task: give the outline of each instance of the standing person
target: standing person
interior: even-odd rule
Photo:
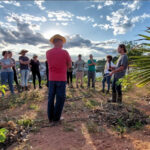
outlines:
[[[19,91],[19,85],[17,76],[16,67],[16,63],[15,59],[12,58],[12,52],[10,51],[8,51],[8,56],[12,61],[14,65],[12,68],[14,73],[14,80],[17,86],[17,87]]]
[[[2,66],[1,71],[1,81],[2,85],[6,85],[7,81],[9,85],[9,88],[12,94],[14,93],[13,82],[14,79],[13,72],[12,68],[14,65],[13,61],[9,58],[8,57],[8,53],[7,51],[3,51],[2,54],[3,57],[0,62],[1,62],[1,68]],[[4,92],[3,95],[4,97]]]
[[[92,88],[96,89],[95,88],[95,75],[96,69],[95,68],[96,64],[96,60],[94,58],[93,60],[93,55],[91,53],[89,57],[91,58],[88,60],[88,88],[90,88],[90,81],[92,78]]]
[[[117,67],[112,67],[112,69],[114,69],[110,74],[110,76],[114,75],[114,78],[112,84],[112,98],[111,102],[116,102],[121,103],[122,101],[122,94],[121,83],[118,83],[119,79],[124,77],[126,72],[126,70],[128,66],[128,58],[126,53],[126,51],[127,53],[126,48],[124,44],[120,44],[118,47],[118,53],[120,54],[120,58],[119,56],[116,66]]]
[[[54,46],[55,47],[47,51],[46,56],[48,64],[49,70],[49,87],[48,106],[48,117],[50,122],[53,121],[54,123],[54,125],[60,121],[60,119],[62,112],[65,100],[66,94],[66,89],[67,73],[67,68],[69,68],[72,66],[72,62],[68,52],[67,51],[62,49],[63,48],[63,44],[67,41],[66,40],[63,36],[57,34],[50,39],[50,41]],[[54,101],[56,95],[56,102],[54,105]]]
[[[80,80],[80,87],[83,88],[84,88],[83,85],[84,69],[84,67],[85,63],[83,59],[82,61],[82,55],[80,54],[78,55],[78,59],[75,63],[76,75],[76,86],[78,89],[78,80]]]
[[[49,76],[48,63],[49,62],[45,61],[46,71],[46,75],[47,81],[46,85],[48,88],[48,86],[49,81],[48,83],[49,78],[48,80]]]
[[[39,70],[40,63],[38,59],[38,56],[37,55],[33,55],[33,59],[31,59],[30,64],[33,78],[33,81],[34,89],[36,89],[36,75],[37,75],[39,83],[39,88],[41,89],[42,88],[41,84],[41,80],[40,69]]]
[[[69,87],[73,88],[72,80],[73,76],[73,68],[71,67],[72,68],[68,68],[67,71],[67,83]],[[72,61],[72,65],[73,67],[73,63]]]
[[[28,85],[29,71],[29,65],[30,61],[28,57],[27,58],[26,53],[29,51],[25,50],[20,50],[22,51],[18,54],[22,55],[19,57],[20,67],[21,76],[21,80],[22,92],[25,88],[26,92],[28,89]]]
[[[105,83],[107,80],[107,87],[108,85],[107,89],[106,94],[108,94],[110,89],[110,85],[111,77],[109,74],[111,73],[111,67],[115,67],[115,66],[112,61],[112,57],[113,56],[109,55],[107,57],[106,65],[105,63],[104,76],[102,82],[102,91],[104,94],[105,90]]]

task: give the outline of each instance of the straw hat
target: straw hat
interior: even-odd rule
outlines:
[[[19,54],[26,53],[29,51],[24,49],[22,50],[21,50]]]
[[[50,42],[53,44],[54,39],[59,39],[63,41],[63,43],[66,43],[66,38],[58,34],[54,35],[54,36],[50,38]]]

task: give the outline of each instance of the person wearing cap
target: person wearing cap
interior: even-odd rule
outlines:
[[[34,89],[36,89],[36,76],[38,77],[39,85],[40,90],[42,88],[41,84],[41,80],[40,69],[39,70],[40,63],[38,59],[38,56],[37,55],[33,55],[33,59],[31,59],[30,64],[33,78],[33,81]]]
[[[112,57],[113,56],[109,55],[106,57],[107,59],[104,70],[104,76],[102,82],[102,91],[104,94],[105,90],[105,82],[107,82],[107,89],[106,94],[108,94],[110,89],[110,85],[111,77],[109,74],[110,74],[112,70],[111,71],[111,67],[115,67],[114,63],[112,61]]]
[[[82,61],[82,55],[80,54],[78,55],[78,59],[75,63],[76,73],[76,86],[78,89],[78,80],[80,80],[80,87],[83,88],[83,81],[84,71],[84,67],[85,63],[83,59]]]
[[[96,64],[96,60],[92,58],[94,57],[93,56],[91,53],[89,56],[90,59],[88,61],[88,88],[90,88],[90,81],[92,78],[92,88],[96,89],[95,88],[95,75],[96,69],[95,68]]]
[[[0,60],[1,68],[2,66],[1,71],[1,81],[2,85],[6,85],[7,81],[8,82],[9,88],[12,94],[14,94],[14,90],[13,86],[14,76],[12,68],[14,65],[13,61],[9,58],[8,57],[8,53],[7,51],[3,51],[2,54],[3,58]],[[4,96],[4,93],[1,94]]]
[[[22,55],[19,57],[20,67],[21,76],[21,80],[22,92],[25,88],[26,92],[28,89],[28,85],[29,71],[29,65],[30,61],[28,57],[27,58],[26,53],[29,51],[25,50],[20,50],[22,51],[18,54]]]
[[[66,96],[66,89],[67,73],[67,68],[69,68],[72,66],[72,62],[71,58],[69,54],[66,50],[63,49],[63,44],[66,43],[66,39],[62,36],[57,34],[58,35],[54,35],[50,40],[50,41],[54,46],[55,47],[51,49],[46,52],[46,56],[48,64],[49,70],[49,85],[48,104],[48,118],[50,122],[55,125],[56,124],[60,121],[61,116],[65,100]],[[56,102],[54,105],[55,95],[56,97]]]
[[[12,58],[12,54],[13,55],[11,51],[8,51],[8,56],[13,62],[14,66],[12,67],[14,74],[14,80],[17,86],[19,92],[19,86],[20,88],[18,81],[18,79],[16,69],[16,62],[14,58]]]

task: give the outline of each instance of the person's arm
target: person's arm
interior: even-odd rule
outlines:
[[[93,65],[96,65],[96,61],[92,60],[91,60]]]
[[[111,76],[116,73],[119,72],[123,71],[125,69],[124,66],[120,66],[118,69],[114,70],[110,73],[110,77]]]
[[[121,64],[119,68],[112,71],[110,74],[111,75],[115,73],[124,71],[125,69],[125,67],[128,61],[126,57],[124,56],[122,56],[122,59]]]
[[[1,62],[1,65],[3,69],[5,69],[10,68],[14,66],[14,64],[6,65],[5,64]]]

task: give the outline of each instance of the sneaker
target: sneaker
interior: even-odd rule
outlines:
[[[42,89],[42,86],[39,86],[39,89]]]

